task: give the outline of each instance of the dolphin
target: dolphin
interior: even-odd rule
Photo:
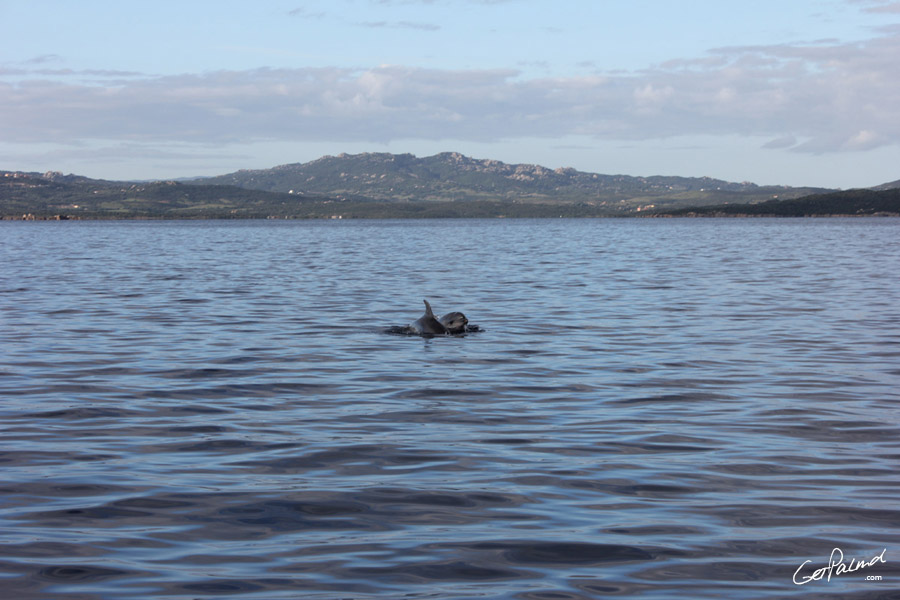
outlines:
[[[427,300],[423,300],[426,308],[425,314],[409,326],[412,331],[419,334],[446,334],[450,332],[444,324],[435,317],[431,307]]]
[[[447,330],[448,333],[453,334],[465,333],[467,329],[468,320],[462,312],[451,312],[441,317],[439,321]]]

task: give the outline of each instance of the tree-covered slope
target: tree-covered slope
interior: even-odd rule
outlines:
[[[670,211],[658,211],[652,216],[767,216],[790,217],[819,216],[870,216],[877,215],[900,216],[900,187],[880,191],[868,189],[858,189],[822,194],[817,194],[795,199],[769,201],[751,205],[735,204],[701,207],[693,207]]]

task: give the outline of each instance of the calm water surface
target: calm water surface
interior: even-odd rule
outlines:
[[[333,599],[841,598],[874,600],[900,597],[900,219],[824,220],[689,220],[330,222],[126,222],[0,223],[0,597],[14,599]],[[421,316],[425,297],[439,314],[459,309],[484,332],[428,339],[384,334]],[[834,547],[857,560],[884,559],[864,569],[798,585],[792,582],[828,565]]]

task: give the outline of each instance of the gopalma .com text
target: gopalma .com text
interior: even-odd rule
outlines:
[[[802,585],[825,578],[829,582],[832,576],[837,576],[846,573],[852,573],[879,563],[886,563],[884,556],[887,549],[883,550],[868,561],[851,558],[849,563],[844,563],[844,555],[841,549],[835,547],[831,553],[827,566],[815,570],[810,574],[801,574],[801,572],[812,560],[805,561],[795,572],[793,576],[793,582],[798,585]]]

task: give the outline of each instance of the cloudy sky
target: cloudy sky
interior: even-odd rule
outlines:
[[[55,170],[111,179],[177,178],[306,161],[341,152],[410,152],[420,156],[453,150],[476,157],[606,173],[702,176],[767,184],[862,187],[900,179],[900,0],[328,0],[242,1],[0,0],[0,169],[35,171]]]

